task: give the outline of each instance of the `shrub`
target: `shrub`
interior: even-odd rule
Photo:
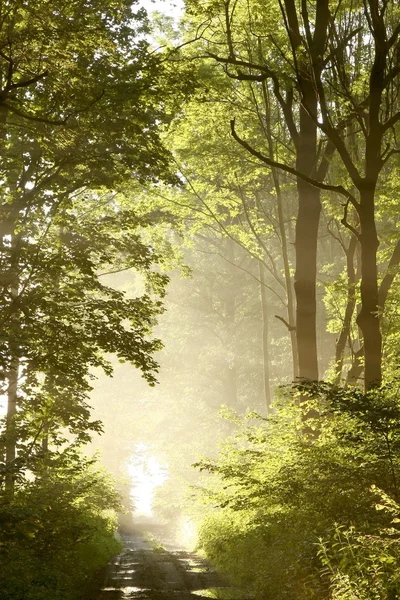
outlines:
[[[397,531],[388,510],[377,510],[376,485],[387,500],[395,502],[399,497],[398,483],[400,475],[400,406],[395,392],[390,389],[374,390],[366,394],[354,389],[345,390],[324,383],[299,387],[297,393],[285,391],[274,415],[267,420],[251,413],[242,423],[236,436],[226,442],[217,461],[203,460],[197,466],[213,474],[215,482],[202,496],[216,508],[204,521],[200,534],[201,543],[209,557],[238,584],[262,599],[297,600],[378,598],[389,600],[398,580],[388,572],[400,568],[400,559],[395,542],[388,543],[387,531]],[[371,588],[374,575],[373,556],[380,564],[380,595],[358,596],[355,590],[364,577]],[[353,586],[347,596],[337,594],[339,580]],[[342,549],[335,536],[339,531],[348,533]],[[359,567],[352,565],[350,558],[353,551]],[[363,574],[359,579],[355,574],[360,568]]]
[[[81,463],[43,468],[31,482],[26,482],[18,488],[12,501],[4,499],[0,508],[0,562],[2,566],[0,573],[0,597],[9,600],[73,600],[81,598],[93,574],[107,563],[111,556],[119,551],[120,545],[115,536],[116,512],[119,506],[119,499],[109,478],[89,462],[82,459]]]

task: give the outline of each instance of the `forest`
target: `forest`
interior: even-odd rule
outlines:
[[[233,584],[240,600],[395,600],[400,598],[400,199],[400,7],[395,0],[187,0],[174,6],[167,0],[0,0],[0,600],[85,600],[93,578],[122,547],[117,527],[133,517],[129,473],[157,464],[161,475],[154,487],[152,510],[157,519],[179,529],[184,522],[196,530],[196,549]]]

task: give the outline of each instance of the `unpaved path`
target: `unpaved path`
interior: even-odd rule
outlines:
[[[162,547],[153,547],[145,538],[145,532],[138,531],[133,534],[123,536],[124,546],[124,551],[110,562],[106,582],[97,600],[200,600],[204,598],[217,597],[227,589],[222,579],[210,566],[207,562],[194,553],[185,551],[168,540],[162,540]],[[229,594],[230,599],[235,597]]]

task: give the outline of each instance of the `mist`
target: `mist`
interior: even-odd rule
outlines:
[[[275,315],[283,312],[277,282],[270,276],[264,285],[274,286],[277,292],[268,298],[268,365],[264,364],[261,285],[257,260],[232,240],[219,240],[210,234],[209,239],[194,239],[193,246],[184,250],[181,266],[168,273],[170,278],[164,303],[165,311],[158,320],[153,334],[161,339],[164,347],[155,357],[159,364],[158,383],[151,388],[133,366],[113,359],[113,378],[98,374],[90,400],[94,417],[103,421],[104,433],[93,441],[87,451],[100,453],[101,461],[118,480],[124,479],[122,487],[128,511],[136,522],[146,517],[179,528],[182,520],[198,512],[195,489],[206,476],[191,466],[202,457],[216,457],[221,443],[236,429],[234,415],[243,416],[252,410],[265,417],[268,412],[264,384],[267,367],[271,394],[279,384],[290,384],[292,369],[289,331]],[[143,283],[140,277],[129,271],[107,277],[107,283],[133,297],[143,293]],[[325,355],[329,356],[329,344],[333,352],[333,337],[328,332],[322,340]]]
[[[400,84],[400,11],[394,0],[367,0],[363,2],[270,0],[96,1],[0,2],[0,483],[0,599],[31,600],[185,599],[266,600],[394,600],[400,597],[400,232],[399,228]]]

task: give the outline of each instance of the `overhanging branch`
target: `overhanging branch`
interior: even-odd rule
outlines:
[[[356,208],[358,205],[356,198],[347,190],[343,186],[326,184],[309,177],[296,169],[285,164],[274,160],[264,155],[255,149],[238,135],[235,129],[235,119],[230,120],[231,133],[234,139],[251,154],[269,166],[279,169],[291,174],[297,178],[301,179],[313,186],[328,191],[332,191],[338,193],[346,198],[347,201],[352,203]]]
[[[4,102],[0,104],[12,113],[16,114],[16,115],[25,119],[31,121],[39,122],[52,125],[61,125],[59,126],[65,125],[67,121],[66,119],[62,120],[54,120],[29,114],[22,111],[13,106]]]

